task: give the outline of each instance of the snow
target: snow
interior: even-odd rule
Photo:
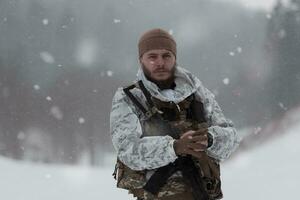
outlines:
[[[229,78],[225,78],[224,80],[223,78],[223,83],[226,85],[228,85],[230,81]]]
[[[234,56],[236,54],[232,51],[230,51],[229,54],[230,56]]]
[[[278,37],[281,39],[285,38],[286,36],[286,31],[283,29],[281,29],[278,33]]]
[[[241,47],[237,47],[237,52],[240,53],[242,52],[242,48]]]
[[[263,145],[241,153],[222,165],[222,175],[224,200],[263,200],[270,199],[274,200],[291,199],[297,199],[300,173],[300,162],[299,157],[300,147],[299,143],[300,139],[300,123],[297,122],[290,125],[286,131],[279,136]],[[18,200],[63,200],[67,199],[78,200],[87,199],[92,200],[107,199],[118,200],[116,199],[129,200],[134,199],[124,190],[116,188],[114,179],[111,175],[114,168],[113,164],[114,156],[109,156],[103,167],[97,167],[93,168],[86,166],[70,166],[35,164],[27,162],[20,162],[0,157],[0,163],[1,177],[0,181],[1,195],[1,199]]]
[[[53,64],[55,61],[54,57],[48,52],[46,51],[42,52],[40,52],[40,56],[42,60],[46,63],[51,64]]]
[[[79,123],[81,124],[85,123],[85,119],[82,117],[81,116],[78,120]]]
[[[40,90],[40,86],[36,84],[33,86],[35,90]]]
[[[119,19],[114,19],[114,23],[120,23],[122,21]]]
[[[108,77],[114,76],[113,75],[113,71],[109,70],[106,72],[106,73]]]
[[[47,96],[46,99],[48,101],[52,101],[52,98],[49,96]]]
[[[280,108],[286,111],[288,110],[281,101],[280,103],[279,101],[278,105]]]
[[[42,21],[44,25],[48,25],[49,24],[49,20],[47,19],[43,19],[43,21]]]
[[[273,18],[272,17],[272,15],[268,13],[267,15],[266,13],[266,18],[269,19]]]
[[[50,115],[51,115],[58,120],[62,120],[63,118],[63,113],[59,107],[57,106],[52,106],[50,110]]]

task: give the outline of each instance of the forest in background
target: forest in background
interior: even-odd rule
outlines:
[[[167,1],[107,0],[70,1],[66,0],[24,0],[0,1],[0,154],[17,160],[31,160],[35,162],[101,165],[103,155],[113,151],[109,131],[109,115],[112,97],[117,87],[129,84],[133,81],[139,65],[137,59],[137,40],[144,31],[156,27],[164,28],[175,36],[178,46],[178,64],[193,72],[214,93],[226,116],[233,120],[238,129],[249,127],[261,127],[299,105],[300,71],[300,0],[292,0],[287,3],[278,2],[271,12],[249,10],[233,3],[204,0],[200,1],[192,0],[188,3],[178,0]]]

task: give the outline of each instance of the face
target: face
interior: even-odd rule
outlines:
[[[140,59],[140,62],[144,72],[147,76],[156,81],[164,81],[169,79],[173,76],[175,68],[176,59],[173,53],[170,51],[163,49],[157,49],[153,50],[150,50],[144,53]]]

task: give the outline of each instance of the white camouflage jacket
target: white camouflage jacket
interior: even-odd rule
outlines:
[[[134,170],[155,169],[166,165],[175,161],[177,157],[174,151],[173,145],[174,139],[170,136],[161,134],[162,136],[143,137],[141,121],[146,120],[146,116],[138,109],[124,93],[123,88],[119,88],[116,92],[112,102],[112,106],[110,118],[110,129],[113,145],[117,153],[119,159],[130,168]],[[161,91],[153,82],[147,80],[140,69],[137,75],[137,80],[142,80],[144,85],[152,95],[163,101],[172,101],[176,103],[180,102],[193,93],[204,104],[205,117],[209,126],[208,130],[213,137],[213,144],[206,150],[208,155],[220,161],[222,161],[229,157],[232,152],[236,149],[239,143],[239,138],[233,125],[232,121],[225,118],[213,94],[206,88],[202,84],[200,80],[184,68],[177,66],[175,73],[175,80],[176,86],[174,90],[165,90]],[[134,95],[142,104],[146,105],[146,99],[140,90],[136,88],[132,90]]]

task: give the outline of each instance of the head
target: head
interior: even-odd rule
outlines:
[[[167,32],[161,29],[153,29],[143,34],[139,41],[139,60],[143,71],[146,77],[151,81],[155,83],[160,84],[169,83],[174,81],[174,74],[176,66],[176,43],[172,36]]]

